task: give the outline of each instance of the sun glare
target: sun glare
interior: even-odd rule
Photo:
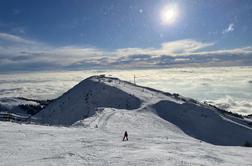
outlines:
[[[162,24],[168,25],[166,24],[172,24],[176,21],[178,14],[178,9],[176,5],[168,5],[170,6],[165,6],[161,11],[161,20]]]

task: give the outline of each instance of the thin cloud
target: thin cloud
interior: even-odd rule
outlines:
[[[36,42],[34,41],[25,39],[19,36],[14,35],[6,33],[0,33],[0,40],[5,41],[11,42],[14,43],[29,44],[36,44]]]
[[[186,39],[184,40],[180,40],[162,43],[160,48],[144,48],[146,49],[138,48],[129,48],[119,49],[115,51],[115,54],[124,56],[127,55],[144,54],[148,54],[160,56],[161,55],[182,56],[186,53],[192,53],[212,46],[216,44],[214,42],[206,43],[190,39]]]
[[[201,42],[190,39],[185,39],[187,40],[181,40],[175,41],[164,43],[162,45],[161,50],[162,50],[171,54],[189,53],[191,53],[205,48],[213,46],[215,44],[214,42],[208,43]]]
[[[231,32],[233,32],[235,30],[234,27],[235,26],[234,23],[230,23],[226,29],[224,29],[222,33],[225,34]]]

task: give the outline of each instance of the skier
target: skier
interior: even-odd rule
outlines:
[[[124,140],[128,141],[128,134],[126,130],[124,133],[123,141],[126,141]]]

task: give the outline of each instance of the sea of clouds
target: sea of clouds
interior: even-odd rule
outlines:
[[[41,72],[14,73],[10,74],[6,73],[4,74],[0,74],[0,98],[13,97],[23,97],[37,99],[52,99],[59,96],[78,83],[82,80],[90,76],[100,74],[104,74],[133,82],[135,74],[137,84],[154,88],[173,93],[178,93],[184,96],[193,98],[202,101],[206,101],[227,110],[243,114],[252,114],[252,67],[212,67],[210,68],[188,68],[156,69],[134,70],[97,70],[75,71]]]

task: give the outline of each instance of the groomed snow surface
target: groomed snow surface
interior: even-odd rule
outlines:
[[[96,116],[89,119],[84,120],[85,128],[81,125],[75,124],[79,127],[59,127],[19,124],[7,122],[1,122],[0,127],[1,133],[0,138],[0,142],[1,156],[0,154],[1,165],[32,165],[106,165],[198,165],[251,165],[252,161],[252,149],[243,147],[233,146],[215,146],[192,138],[186,135],[175,126],[161,119],[150,113],[135,113],[131,111],[107,109]],[[129,141],[122,142],[123,130],[127,130],[129,134]]]
[[[244,123],[239,123],[239,121],[221,114],[213,108],[207,106],[196,102],[188,98],[184,98],[180,96],[168,94],[148,88],[141,87],[116,79],[104,77],[91,77],[83,81],[54,101],[43,110],[32,118],[37,125],[33,124],[22,124],[7,122],[0,122],[0,165],[252,165],[252,148],[240,147],[247,141],[252,141],[252,132],[250,127]],[[129,137],[129,141],[122,141],[124,131],[128,131]]]

